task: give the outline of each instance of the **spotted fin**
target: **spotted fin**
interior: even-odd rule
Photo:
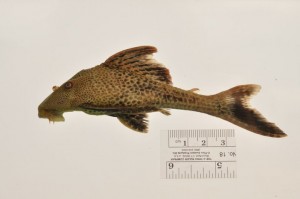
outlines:
[[[257,93],[260,89],[260,85],[249,84],[251,85],[241,85],[222,92],[216,95],[218,98],[223,100],[223,103],[217,105],[218,113],[214,115],[255,133],[271,137],[283,137],[288,136],[284,132],[273,123],[269,122],[262,114],[255,109],[251,108],[249,104],[249,100],[251,96]]]
[[[108,67],[119,68],[144,75],[152,78],[156,80],[164,82],[168,84],[172,84],[171,75],[170,77],[169,71],[164,65],[156,61],[153,57],[153,53],[157,52],[157,48],[150,46],[141,46],[139,47],[131,48],[117,53],[110,57],[105,61],[103,65]]]
[[[116,115],[116,116],[122,124],[131,129],[142,133],[147,133],[148,127],[147,114],[122,114],[120,115]]]

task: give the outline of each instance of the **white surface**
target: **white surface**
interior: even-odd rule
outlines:
[[[129,198],[259,198],[265,199],[274,198],[294,199],[299,198],[300,166],[299,146],[300,56],[300,1],[191,1],[57,1],[9,1],[1,0],[0,5],[0,56],[1,64],[0,83],[1,87],[0,142],[0,198],[4,199]],[[88,68],[100,63],[115,52],[130,47],[148,44],[156,46],[160,52],[154,56],[170,69],[175,86],[187,89],[199,87],[202,94],[212,94],[239,84],[254,83],[262,85],[262,90],[251,102],[258,109],[271,121],[275,122],[290,136],[282,139],[275,139],[256,135],[219,119],[198,113],[172,110],[172,116],[167,117],[158,113],[150,115],[150,132],[146,135],[136,133],[126,128],[115,119],[104,116],[91,116],[81,113],[65,113],[66,122],[51,124],[46,120],[37,118],[37,107],[41,101],[50,94],[53,85],[59,85],[83,68]],[[238,178],[233,180],[161,180],[159,167],[160,153],[160,129],[177,129],[224,128],[235,128],[237,134]]]

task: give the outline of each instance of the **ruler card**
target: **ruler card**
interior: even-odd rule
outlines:
[[[161,131],[161,179],[186,179],[231,178],[236,178],[236,150],[235,133],[233,129],[201,129],[197,130],[169,130]]]

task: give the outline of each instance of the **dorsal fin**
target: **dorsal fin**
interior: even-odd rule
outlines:
[[[164,67],[164,65],[156,61],[153,57],[153,53],[157,52],[157,48],[150,46],[139,46],[141,47],[136,47],[121,51],[113,55],[107,59],[104,63],[104,65],[109,67],[120,68],[144,75],[152,78],[156,80],[164,82],[169,84],[173,84],[172,83],[171,77],[168,69]]]

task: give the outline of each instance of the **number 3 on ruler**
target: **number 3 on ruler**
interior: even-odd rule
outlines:
[[[225,146],[225,140],[221,140],[221,146]]]

